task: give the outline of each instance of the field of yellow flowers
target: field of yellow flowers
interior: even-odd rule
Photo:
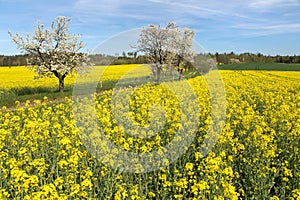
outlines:
[[[54,77],[45,78],[41,78],[34,80],[35,73],[29,69],[21,66],[17,67],[0,67],[0,79],[2,80],[0,84],[0,89],[7,92],[7,91],[15,89],[27,87],[36,88],[40,87],[53,88],[57,88],[58,80]],[[140,65],[137,64],[130,64],[128,65],[122,65],[100,66],[93,66],[89,72],[94,79],[99,78],[99,74],[103,74],[103,80],[116,80],[120,79],[123,74]],[[76,77],[71,75],[66,77],[65,82],[65,86],[73,85]],[[138,75],[143,75],[142,73]]]
[[[200,115],[183,116],[178,97],[163,85],[146,84],[133,91],[129,103],[129,117],[137,124],[144,127],[151,125],[152,105],[161,105],[165,114],[163,128],[157,133],[151,133],[149,137],[142,137],[145,132],[141,131],[141,135],[130,134],[114,119],[113,110],[118,110],[120,104],[110,105],[114,94],[111,90],[92,96],[98,123],[94,123],[85,107],[87,98],[78,99],[76,109],[88,115],[82,115],[80,122],[88,127],[84,135],[73,115],[74,110],[72,98],[65,98],[65,102],[49,103],[46,97],[42,100],[28,101],[24,107],[17,102],[15,109],[9,110],[3,106],[0,115],[0,199],[163,199],[273,199],[300,199],[300,72],[240,71],[220,71],[224,83],[226,92],[226,120],[217,143],[205,158],[201,154],[201,145],[211,122],[211,105],[209,92],[203,77],[199,76],[188,80],[196,95],[199,103],[198,107]],[[118,157],[108,158],[104,155],[89,151],[90,146],[106,149],[105,139],[97,137],[99,127],[105,132],[105,138],[121,150],[143,154],[157,150],[174,140],[181,140],[176,135],[181,129],[186,130],[180,124],[181,119],[187,125],[193,117],[197,119],[196,137],[180,157],[168,165],[169,160],[163,160],[166,165],[156,170],[143,173],[126,172],[112,167],[110,162],[118,162]],[[122,117],[122,112],[116,112]],[[193,109],[187,105],[186,109]],[[158,123],[153,126],[162,126]]]
[[[25,67],[0,67],[0,80],[1,78],[0,87],[0,105],[5,105],[9,104],[11,106],[16,101],[25,101],[29,98],[30,99],[35,99],[33,98],[41,99],[45,96],[52,100],[56,98],[60,98],[66,96],[70,96],[72,92],[72,88],[76,79],[76,75],[70,75],[66,77],[65,82],[65,95],[59,93],[57,89],[58,87],[58,79],[55,77],[47,77],[36,79],[35,77],[35,73],[29,69]],[[83,81],[78,81],[84,84],[88,84],[95,81],[97,79],[99,82],[99,75],[102,75],[101,81],[103,82],[102,89],[105,90],[113,87],[116,83],[125,73],[140,65],[135,64],[130,64],[128,65],[97,66],[90,67],[92,68],[89,71],[89,77]],[[148,70],[141,70],[139,74],[136,74],[136,76],[145,76],[149,75]],[[134,78],[135,76],[131,77]]]

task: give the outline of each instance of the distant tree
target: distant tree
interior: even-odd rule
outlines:
[[[288,63],[294,63],[294,57],[293,56],[289,56],[289,60]]]
[[[216,51],[215,56],[216,62],[219,63],[221,62],[219,57],[219,53],[217,52]]]
[[[135,51],[133,55],[135,60],[137,57],[137,52]]]
[[[134,53],[132,52],[127,52],[128,57],[131,58],[133,57]]]
[[[215,60],[210,57],[209,55],[205,54],[197,54],[194,58],[194,65],[198,65],[197,68],[197,69],[201,74],[205,74],[209,72],[215,65]]]
[[[14,36],[10,31],[9,34],[17,45],[18,49],[19,49],[24,53],[30,56],[29,68],[34,70],[37,73],[38,77],[52,76],[53,75],[58,78],[59,82],[59,91],[62,92],[64,91],[64,80],[66,76],[70,74],[75,72],[79,73],[87,69],[88,62],[88,58],[87,54],[78,52],[84,47],[82,41],[79,41],[79,36],[68,34],[68,23],[72,20],[60,15],[58,18],[53,21],[50,29],[45,29],[43,24],[41,24],[39,20],[37,27],[35,27],[33,35],[27,33],[26,39],[25,39],[17,33]]]
[[[282,63],[283,63],[283,59],[284,60],[282,56],[279,57],[279,62]]]
[[[4,57],[3,60],[3,66],[10,66],[11,64],[11,62],[10,57]]]
[[[164,64],[168,64],[172,62],[174,55],[171,50],[174,49],[175,44],[174,40],[178,31],[175,22],[171,22],[164,28],[152,24],[142,30],[140,36],[138,40],[137,50],[143,52],[147,57],[152,64],[153,62],[152,69],[153,73],[156,75],[157,83],[160,83],[160,78],[162,69]]]
[[[142,64],[149,64],[149,58],[148,60],[147,56],[143,55],[139,55],[136,60],[137,60],[137,63]]]

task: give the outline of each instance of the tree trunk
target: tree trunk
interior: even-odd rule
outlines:
[[[181,81],[182,80],[183,68],[183,63],[181,63],[181,57],[179,57],[178,66],[178,70],[179,76],[178,80]]]
[[[157,84],[160,84],[160,80],[161,72],[162,67],[161,66],[157,66]]]
[[[59,92],[62,92],[60,93],[64,92],[64,76],[59,76]]]
[[[63,93],[61,92],[64,92],[64,79],[67,75],[68,73],[63,74],[63,75],[57,71],[55,70],[53,70],[52,73],[58,78],[59,82],[59,88],[58,86],[59,92]]]
[[[182,79],[183,69],[179,69],[179,81],[183,80]]]

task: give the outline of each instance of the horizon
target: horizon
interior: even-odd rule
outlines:
[[[283,55],[277,54],[278,55],[263,54],[259,52],[246,52],[236,53],[234,51],[233,54],[237,56],[245,54],[251,54],[255,55],[262,54],[262,56],[269,57],[269,56],[272,57],[280,56],[281,57],[292,56],[290,57],[296,56],[300,56],[300,54],[287,55]],[[94,54],[88,54],[88,56],[104,56],[118,57],[122,57],[122,53],[109,54],[96,53]],[[197,53],[196,55],[202,54],[207,55],[215,56],[217,54],[221,55],[225,54],[229,55],[233,52],[205,52],[206,53]],[[20,53],[18,54],[12,54],[10,55],[0,54],[0,56],[9,56],[7,57],[14,56],[26,56],[26,54],[22,54]],[[126,57],[131,58],[127,56],[127,53],[130,52],[129,50],[128,52],[124,52],[126,53]],[[140,56],[142,55],[137,55]]]
[[[273,56],[279,55],[284,56],[300,55],[300,49],[298,46],[300,39],[300,0],[251,0],[240,1],[236,0],[219,2],[215,0],[208,2],[193,0],[182,2],[177,0],[173,1],[169,0],[164,1],[160,0],[147,0],[142,2],[135,0],[125,2],[117,0],[106,0],[98,1],[94,0],[58,1],[14,0],[10,1],[6,0],[0,0],[2,11],[0,15],[2,22],[0,29],[0,55],[12,56],[13,55],[21,55],[21,53],[8,35],[8,30],[14,34],[18,32],[21,36],[25,36],[27,32],[32,33],[36,25],[38,20],[48,28],[53,20],[58,16],[62,15],[73,18],[69,25],[69,33],[81,35],[81,39],[86,45],[84,49],[85,52],[93,51],[106,42],[118,36],[146,27],[150,24],[158,24],[163,25],[171,21],[176,22],[180,28],[187,27],[195,31],[196,35],[194,40],[208,53],[228,53],[233,52],[236,54],[248,53],[268,55]],[[106,51],[114,51],[114,48],[120,49],[121,42],[115,42],[116,48],[112,45],[107,47]],[[126,43],[128,38],[121,37]]]

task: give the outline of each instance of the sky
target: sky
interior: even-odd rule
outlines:
[[[105,53],[109,54],[118,53],[117,51],[130,50],[130,45],[137,38],[141,29],[146,27],[150,24],[165,26],[168,22],[173,21],[181,28],[187,27],[195,31],[195,43],[207,52],[214,53],[232,52],[239,53],[247,52],[256,53],[262,53],[266,55],[300,55],[300,0],[211,0],[207,1],[201,0],[188,0],[184,1],[176,0],[64,0],[0,0],[0,55],[13,55],[21,53],[8,35],[8,31],[25,36],[27,32],[32,33],[39,19],[45,27],[49,27],[52,21],[58,16],[64,16],[73,18],[69,25],[69,33],[79,34],[85,46],[84,51],[91,53]]]

